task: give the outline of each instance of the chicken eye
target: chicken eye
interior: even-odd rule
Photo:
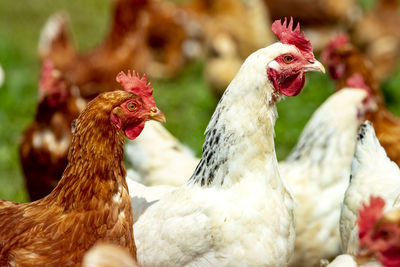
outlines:
[[[137,106],[135,103],[129,102],[131,103],[128,103],[127,107],[129,111],[133,111],[136,110]]]
[[[384,229],[382,229],[379,233],[379,235],[382,239],[387,240],[391,237],[392,234],[391,231]]]
[[[287,55],[283,57],[283,61],[288,64],[289,62],[290,64],[293,60],[294,59],[293,56],[289,55]]]

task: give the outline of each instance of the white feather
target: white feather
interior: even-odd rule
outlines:
[[[293,200],[285,181],[279,175],[274,145],[274,125],[277,115],[274,103],[279,95],[275,93],[266,75],[267,64],[277,56],[289,52],[298,52],[294,46],[277,43],[257,51],[247,58],[222,98],[207,128],[207,135],[220,135],[220,143],[207,148],[216,161],[225,158],[214,172],[210,168],[212,164],[207,162],[204,175],[194,174],[189,182],[165,195],[145,210],[134,225],[135,239],[138,261],[143,266],[286,266],[294,248],[294,233]],[[200,186],[199,182],[204,177],[211,178],[204,186]],[[131,190],[131,196],[135,197],[135,192]]]
[[[375,134],[374,128],[371,123],[367,121],[360,128],[356,150],[351,167],[351,181],[346,191],[340,218],[340,229],[343,248],[345,252],[354,255],[358,252],[358,229],[356,222],[358,216],[358,212],[363,203],[368,203],[370,196],[380,196],[386,201],[385,211],[390,210],[393,206],[400,193],[400,171],[397,165],[388,158],[384,149],[380,144]]]
[[[286,160],[278,165],[293,191],[297,203],[296,208],[296,242],[295,253],[291,260],[291,266],[319,266],[319,260],[326,258],[331,258],[339,254],[340,250],[339,218],[341,205],[345,191],[348,185],[351,161],[355,150],[357,130],[360,122],[357,115],[365,108],[362,102],[367,96],[366,90],[344,88],[327,99],[314,113],[304,129],[295,148]]]

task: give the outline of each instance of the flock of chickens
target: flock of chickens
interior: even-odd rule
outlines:
[[[154,0],[115,0],[113,25],[103,42],[90,52],[79,53],[70,41],[66,14],[57,14],[50,18],[41,35],[39,49],[42,66],[39,82],[37,111],[34,121],[24,132],[19,153],[31,202],[22,204],[0,199],[0,266],[331,266],[400,266],[400,120],[386,108],[380,84],[400,58],[400,19],[396,0],[381,0],[376,8],[362,16],[353,1],[253,0],[195,0],[181,5]],[[158,109],[153,97],[153,89],[146,78],[172,77],[180,72],[189,60],[205,57],[205,75],[216,95],[221,98],[206,129],[202,157],[197,158],[162,126],[166,116]],[[338,89],[314,112],[290,155],[283,161],[277,162],[274,141],[274,125],[278,117],[276,103],[286,97],[294,97],[302,92],[308,72],[325,72],[325,68],[314,56],[321,51],[321,59]],[[291,19],[278,19],[290,15],[305,27],[304,33]],[[347,30],[348,34],[338,34],[338,29]],[[125,170],[124,159],[132,166]],[[367,30],[357,24],[371,25]]]

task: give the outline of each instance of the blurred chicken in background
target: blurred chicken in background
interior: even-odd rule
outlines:
[[[400,57],[400,32],[399,28],[400,22],[400,17],[399,0],[377,0],[374,8],[362,15],[352,27],[352,39],[357,47],[361,49],[368,59],[372,62],[375,77],[379,82],[391,75],[394,71]]]
[[[76,118],[86,105],[86,103],[79,95],[79,90],[71,86],[49,60],[44,60],[42,67],[42,74],[39,82],[38,99],[38,104],[34,120],[24,131],[21,143],[19,149],[21,163],[25,178],[27,188],[31,201],[36,200],[48,195],[57,184],[68,162],[67,157],[68,150],[72,140],[71,124]]]
[[[102,92],[112,90],[116,84],[114,77],[121,69],[135,68],[139,73],[147,72],[151,77],[170,77],[179,73],[187,60],[197,57],[202,52],[196,38],[201,38],[201,27],[188,17],[183,10],[170,3],[154,0],[116,0],[110,30],[102,43],[91,51],[84,53],[78,52],[72,43],[69,32],[66,14],[57,14],[50,18],[41,35],[39,46],[39,54],[42,59],[51,59],[56,67],[65,74],[67,79],[79,88],[83,97],[90,99]]]
[[[377,103],[378,108],[367,113],[366,118],[373,123],[377,136],[381,144],[385,149],[390,159],[400,165],[400,119],[387,109],[384,98],[379,85],[381,80],[374,78],[379,75],[379,72],[371,62],[353,45],[349,42],[349,38],[345,35],[341,35],[332,40],[322,55],[323,60],[328,67],[329,72],[332,78],[337,81],[337,88],[340,89],[342,84],[352,75],[357,74],[361,76],[366,84],[371,90],[371,92]]]
[[[270,21],[267,8],[263,5],[262,0],[194,0],[183,6],[188,10],[190,14],[195,14],[203,25],[206,45],[205,76],[215,94],[220,97],[230,82],[236,74],[245,58],[254,51],[267,45],[272,43],[275,39],[269,30]]]

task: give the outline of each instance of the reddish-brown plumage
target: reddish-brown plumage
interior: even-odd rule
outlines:
[[[49,43],[49,46],[42,46],[40,53],[41,59],[51,59],[57,68],[66,74],[68,80],[79,88],[81,95],[89,101],[102,92],[109,91],[116,87],[115,75],[122,69],[134,68],[141,73],[145,72],[154,77],[165,77],[176,75],[182,68],[188,59],[183,50],[184,43],[191,38],[191,29],[187,22],[191,20],[183,10],[172,4],[151,0],[115,0],[114,5],[112,19],[109,32],[102,43],[90,51],[83,53],[79,52],[72,44],[67,28],[66,18],[58,17],[60,27],[59,34],[55,35],[51,31],[45,43]]]
[[[80,266],[84,254],[97,240],[125,247],[135,256],[135,246],[133,236],[131,205],[127,185],[125,179],[126,172],[123,163],[123,146],[126,129],[132,128],[141,124],[148,119],[160,120],[164,117],[140,105],[142,99],[131,92],[121,91],[116,91],[102,94],[89,103],[77,119],[70,149],[68,155],[68,164],[58,185],[47,197],[31,203],[15,203],[8,201],[0,201],[0,266]],[[111,119],[112,114],[119,117],[122,126],[118,128]],[[137,108],[133,109],[128,108],[129,103],[135,103]]]
[[[45,61],[42,67],[42,75],[39,84],[39,102],[34,120],[24,131],[19,150],[20,159],[25,178],[26,185],[31,201],[36,200],[48,195],[57,184],[61,177],[64,170],[67,165],[67,157],[68,149],[72,139],[71,128],[72,121],[77,118],[80,112],[85,105],[85,101],[71,92],[71,85],[67,83],[61,73],[53,67],[51,62]]]
[[[343,36],[339,36],[340,42],[334,39],[323,53],[323,58],[328,68],[332,78],[336,80],[338,90],[347,86],[347,79],[356,74],[361,75],[366,86],[371,89],[371,94],[377,104],[377,108],[367,113],[365,119],[372,122],[377,136],[381,144],[386,151],[390,159],[395,162],[400,166],[400,120],[386,108],[384,98],[379,86],[379,84],[375,78],[374,67],[370,62],[355,46],[348,42],[343,42]]]

